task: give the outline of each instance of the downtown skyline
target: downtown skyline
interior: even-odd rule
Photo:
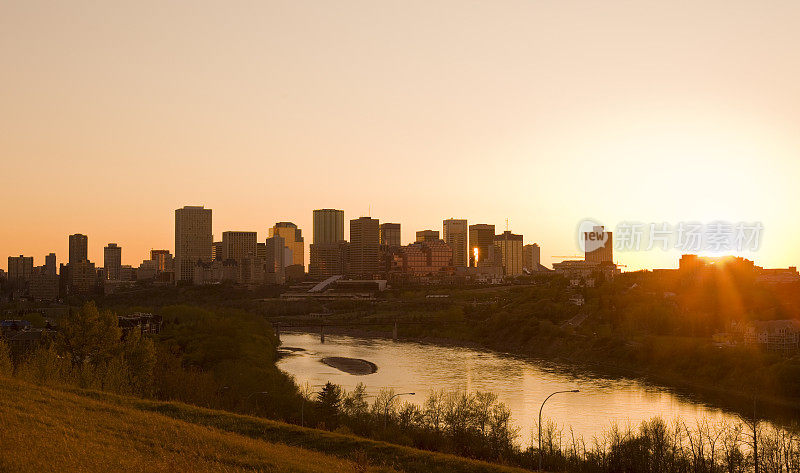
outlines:
[[[78,8],[34,2],[11,2],[3,6],[1,56],[9,68],[7,87],[0,91],[3,165],[9,199],[0,228],[0,249],[12,255],[66,254],[65,234],[89,234],[91,260],[100,261],[104,244],[115,242],[123,247],[123,265],[143,260],[151,248],[172,248],[171,209],[193,202],[215,210],[214,237],[226,230],[256,230],[262,241],[273,222],[288,221],[310,230],[312,208],[343,208],[348,219],[370,214],[384,221],[402,223],[402,242],[411,242],[416,230],[441,229],[441,219],[454,217],[506,228],[542,245],[544,265],[560,260],[551,255],[576,255],[575,227],[586,217],[613,228],[618,222],[759,221],[765,225],[761,251],[741,255],[773,268],[800,263],[800,247],[793,242],[800,226],[792,211],[800,196],[794,177],[800,175],[800,93],[795,85],[800,73],[794,38],[800,7],[792,1],[774,2],[768,10],[755,4],[669,2],[612,2],[591,6],[559,2],[510,2],[499,5],[427,2],[388,9],[357,1],[315,6],[292,2],[268,2],[250,7],[197,4],[188,18],[179,7],[158,2]],[[616,253],[627,269],[676,266],[680,252]]]

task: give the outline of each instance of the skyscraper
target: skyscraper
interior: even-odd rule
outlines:
[[[523,268],[531,272],[538,271],[540,266],[540,248],[538,244],[535,243],[533,244],[524,245],[523,250]]]
[[[247,258],[255,258],[257,255],[257,232],[245,231],[227,231],[222,233],[222,241],[223,261],[233,260],[240,264]]]
[[[173,258],[169,250],[157,250],[151,249],[150,254],[150,259],[155,262],[156,270],[158,272],[163,272],[172,270]]]
[[[47,274],[53,276],[57,275],[57,266],[56,257],[55,253],[49,253],[45,258],[45,262],[44,269]]]
[[[113,280],[120,280],[121,258],[121,248],[115,243],[109,243],[104,249],[104,267],[106,279]]]
[[[326,277],[344,274],[347,264],[348,243],[344,239],[344,211],[334,209],[319,209],[313,211],[313,241],[310,247],[310,254],[309,275],[316,278]]]
[[[292,260],[286,262],[286,265],[299,265],[305,267],[304,239],[302,235],[302,231],[293,222],[279,222],[269,229],[269,237],[277,235],[281,236],[284,240],[285,246],[291,250],[292,254]]]
[[[452,263],[454,267],[463,267],[468,266],[469,262],[468,247],[468,227],[466,219],[448,219],[443,221],[443,238],[453,251],[452,256]]]
[[[495,236],[494,241],[494,245],[500,248],[501,256],[501,263],[505,275],[514,276],[522,274],[523,244],[523,235],[514,234],[507,230],[501,234]]]
[[[585,261],[599,263],[609,262],[613,263],[613,232],[606,232],[603,226],[594,226],[592,232],[584,232]]]
[[[285,267],[287,266],[286,255],[286,243],[284,239],[279,233],[266,239],[265,248],[265,265],[267,276],[270,283],[281,284],[285,283]]]
[[[380,272],[380,259],[379,255],[380,241],[379,220],[368,217],[361,217],[350,221],[350,241],[348,275],[354,278],[359,278],[372,279],[376,273]]]
[[[390,247],[397,247],[401,246],[401,225],[398,223],[384,223],[380,225],[380,244]]]
[[[433,241],[439,240],[439,232],[432,230],[422,230],[416,232],[416,242]]]
[[[481,259],[486,259],[490,254],[490,247],[494,245],[495,231],[495,226],[488,224],[475,224],[469,226],[469,255],[474,266],[478,266]],[[477,257],[477,261],[474,261]]]
[[[344,213],[342,210],[330,209],[319,209],[313,211],[313,243],[317,244],[326,243],[337,243],[344,240]]]
[[[88,236],[81,234],[73,234],[69,236],[69,262],[70,264],[88,260]]]
[[[186,206],[181,209],[175,209],[175,281],[194,281],[194,267],[198,261],[207,262],[211,261],[212,253],[212,209],[206,209],[202,206]]]
[[[21,255],[17,257],[8,257],[8,281],[16,287],[21,288],[30,280],[33,274],[33,257],[26,257]]]

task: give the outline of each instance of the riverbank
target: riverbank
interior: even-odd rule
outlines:
[[[753,415],[754,402],[752,393],[742,389],[735,389],[712,382],[707,383],[685,377],[655,373],[652,368],[636,366],[633,360],[619,360],[594,350],[585,351],[577,350],[569,343],[542,343],[537,346],[538,350],[502,350],[488,344],[449,337],[417,336],[413,337],[399,337],[399,341],[432,345],[442,347],[457,347],[492,353],[538,364],[553,365],[572,374],[596,378],[631,379],[653,387],[666,390],[682,398],[717,408],[749,418]],[[759,393],[756,402],[756,413],[758,417],[772,421],[783,426],[790,426],[800,415],[800,400],[788,397]],[[386,331],[343,328],[326,329],[327,333],[367,339],[391,339],[391,333]]]

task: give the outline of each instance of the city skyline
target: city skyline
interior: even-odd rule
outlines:
[[[590,6],[563,2],[509,2],[502,5],[426,2],[386,10],[368,2],[349,1],[335,5],[268,2],[251,6],[196,4],[190,18],[176,5],[138,3],[134,5],[99,4],[88,8],[12,1],[3,7],[1,56],[10,71],[1,92],[4,166],[7,193],[15,201],[3,210],[8,223],[0,228],[0,249],[11,255],[67,255],[63,234],[90,234],[90,259],[101,262],[103,245],[113,241],[123,247],[123,265],[143,260],[151,248],[171,248],[170,210],[191,201],[215,210],[214,232],[243,229],[258,231],[261,242],[274,222],[289,221],[310,230],[310,209],[325,206],[346,209],[348,219],[367,215],[402,224],[402,243],[412,242],[415,230],[441,228],[440,220],[453,217],[505,228],[541,245],[544,265],[559,260],[550,256],[576,254],[575,227],[589,217],[613,229],[617,222],[760,221],[765,227],[761,252],[741,254],[773,268],[798,265],[800,250],[793,242],[800,225],[786,209],[800,199],[794,176],[800,175],[800,118],[795,30],[800,4],[779,0],[769,6],[714,1],[701,3],[613,2]],[[616,253],[626,268],[675,267],[680,252]]]

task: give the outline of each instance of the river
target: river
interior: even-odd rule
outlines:
[[[510,408],[515,426],[520,429],[519,442],[525,446],[533,444],[539,408],[543,400],[554,391],[578,389],[579,393],[559,394],[548,400],[543,415],[564,428],[567,435],[569,427],[588,442],[613,424],[638,426],[641,421],[657,416],[670,420],[679,417],[692,427],[700,418],[715,422],[739,420],[734,415],[635,380],[602,378],[579,373],[557,364],[535,362],[501,354],[470,349],[382,339],[366,339],[337,335],[326,335],[324,345],[318,335],[301,333],[282,333],[281,338],[284,347],[295,347],[304,349],[281,359],[277,364],[280,369],[294,376],[298,385],[308,384],[315,386],[330,382],[351,390],[359,383],[364,383],[369,393],[374,394],[384,387],[399,392],[415,392],[416,396],[406,396],[402,399],[421,404],[432,390],[491,391]],[[351,375],[324,364],[319,360],[330,356],[361,358],[377,364],[377,372],[366,375]]]

